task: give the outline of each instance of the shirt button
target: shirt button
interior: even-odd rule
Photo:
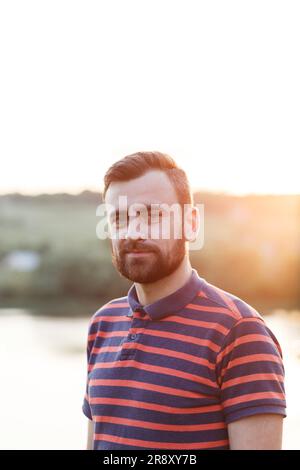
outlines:
[[[129,337],[130,340],[135,340],[137,336],[137,334],[130,334]]]

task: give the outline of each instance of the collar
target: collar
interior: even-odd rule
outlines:
[[[192,272],[188,281],[180,288],[169,295],[145,306],[141,305],[138,299],[135,284],[132,285],[129,290],[127,296],[131,312],[127,315],[131,315],[137,310],[146,312],[150,317],[153,320],[159,319],[173,313],[181,310],[189,303],[190,303],[201,289],[201,286],[204,280],[199,276],[196,270],[192,267]]]

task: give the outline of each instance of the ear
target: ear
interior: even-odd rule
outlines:
[[[198,235],[200,228],[200,213],[198,207],[190,205],[191,204],[185,204],[184,209],[184,232],[183,236],[186,241],[191,242],[195,241]]]

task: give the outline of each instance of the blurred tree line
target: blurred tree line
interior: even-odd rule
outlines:
[[[90,298],[100,303],[126,294],[131,284],[120,276],[112,265],[109,242],[100,240],[96,236],[96,226],[100,219],[96,215],[96,208],[102,201],[101,194],[85,191],[78,195],[63,194],[31,196],[12,194],[0,196],[0,301],[23,299],[58,299],[68,298],[77,299]],[[206,280],[255,304],[265,302],[275,306],[300,306],[300,242],[299,238],[300,220],[300,196],[266,196],[260,195],[242,196],[208,193],[194,193],[195,203],[204,203],[204,247],[198,251],[191,251],[191,263]],[[35,269],[21,269],[11,264],[11,254],[18,254],[20,258],[25,254],[37,254],[39,261]]]

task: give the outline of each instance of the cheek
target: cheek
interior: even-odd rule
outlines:
[[[180,239],[182,238],[182,222],[180,216],[180,215],[171,213],[170,216],[163,219],[160,225],[161,238],[167,241],[169,240]]]
[[[111,252],[114,254],[118,254],[119,250],[119,243],[117,241],[111,240],[110,239],[110,244]]]
[[[160,240],[156,242],[157,252],[159,257],[164,258],[170,256],[171,252],[172,252],[173,244],[170,240]]]
[[[167,255],[170,257],[175,257],[180,255],[180,257],[183,249],[184,249],[185,243],[184,241],[180,239],[181,240],[176,239],[178,240],[172,240],[168,243],[167,250]]]

